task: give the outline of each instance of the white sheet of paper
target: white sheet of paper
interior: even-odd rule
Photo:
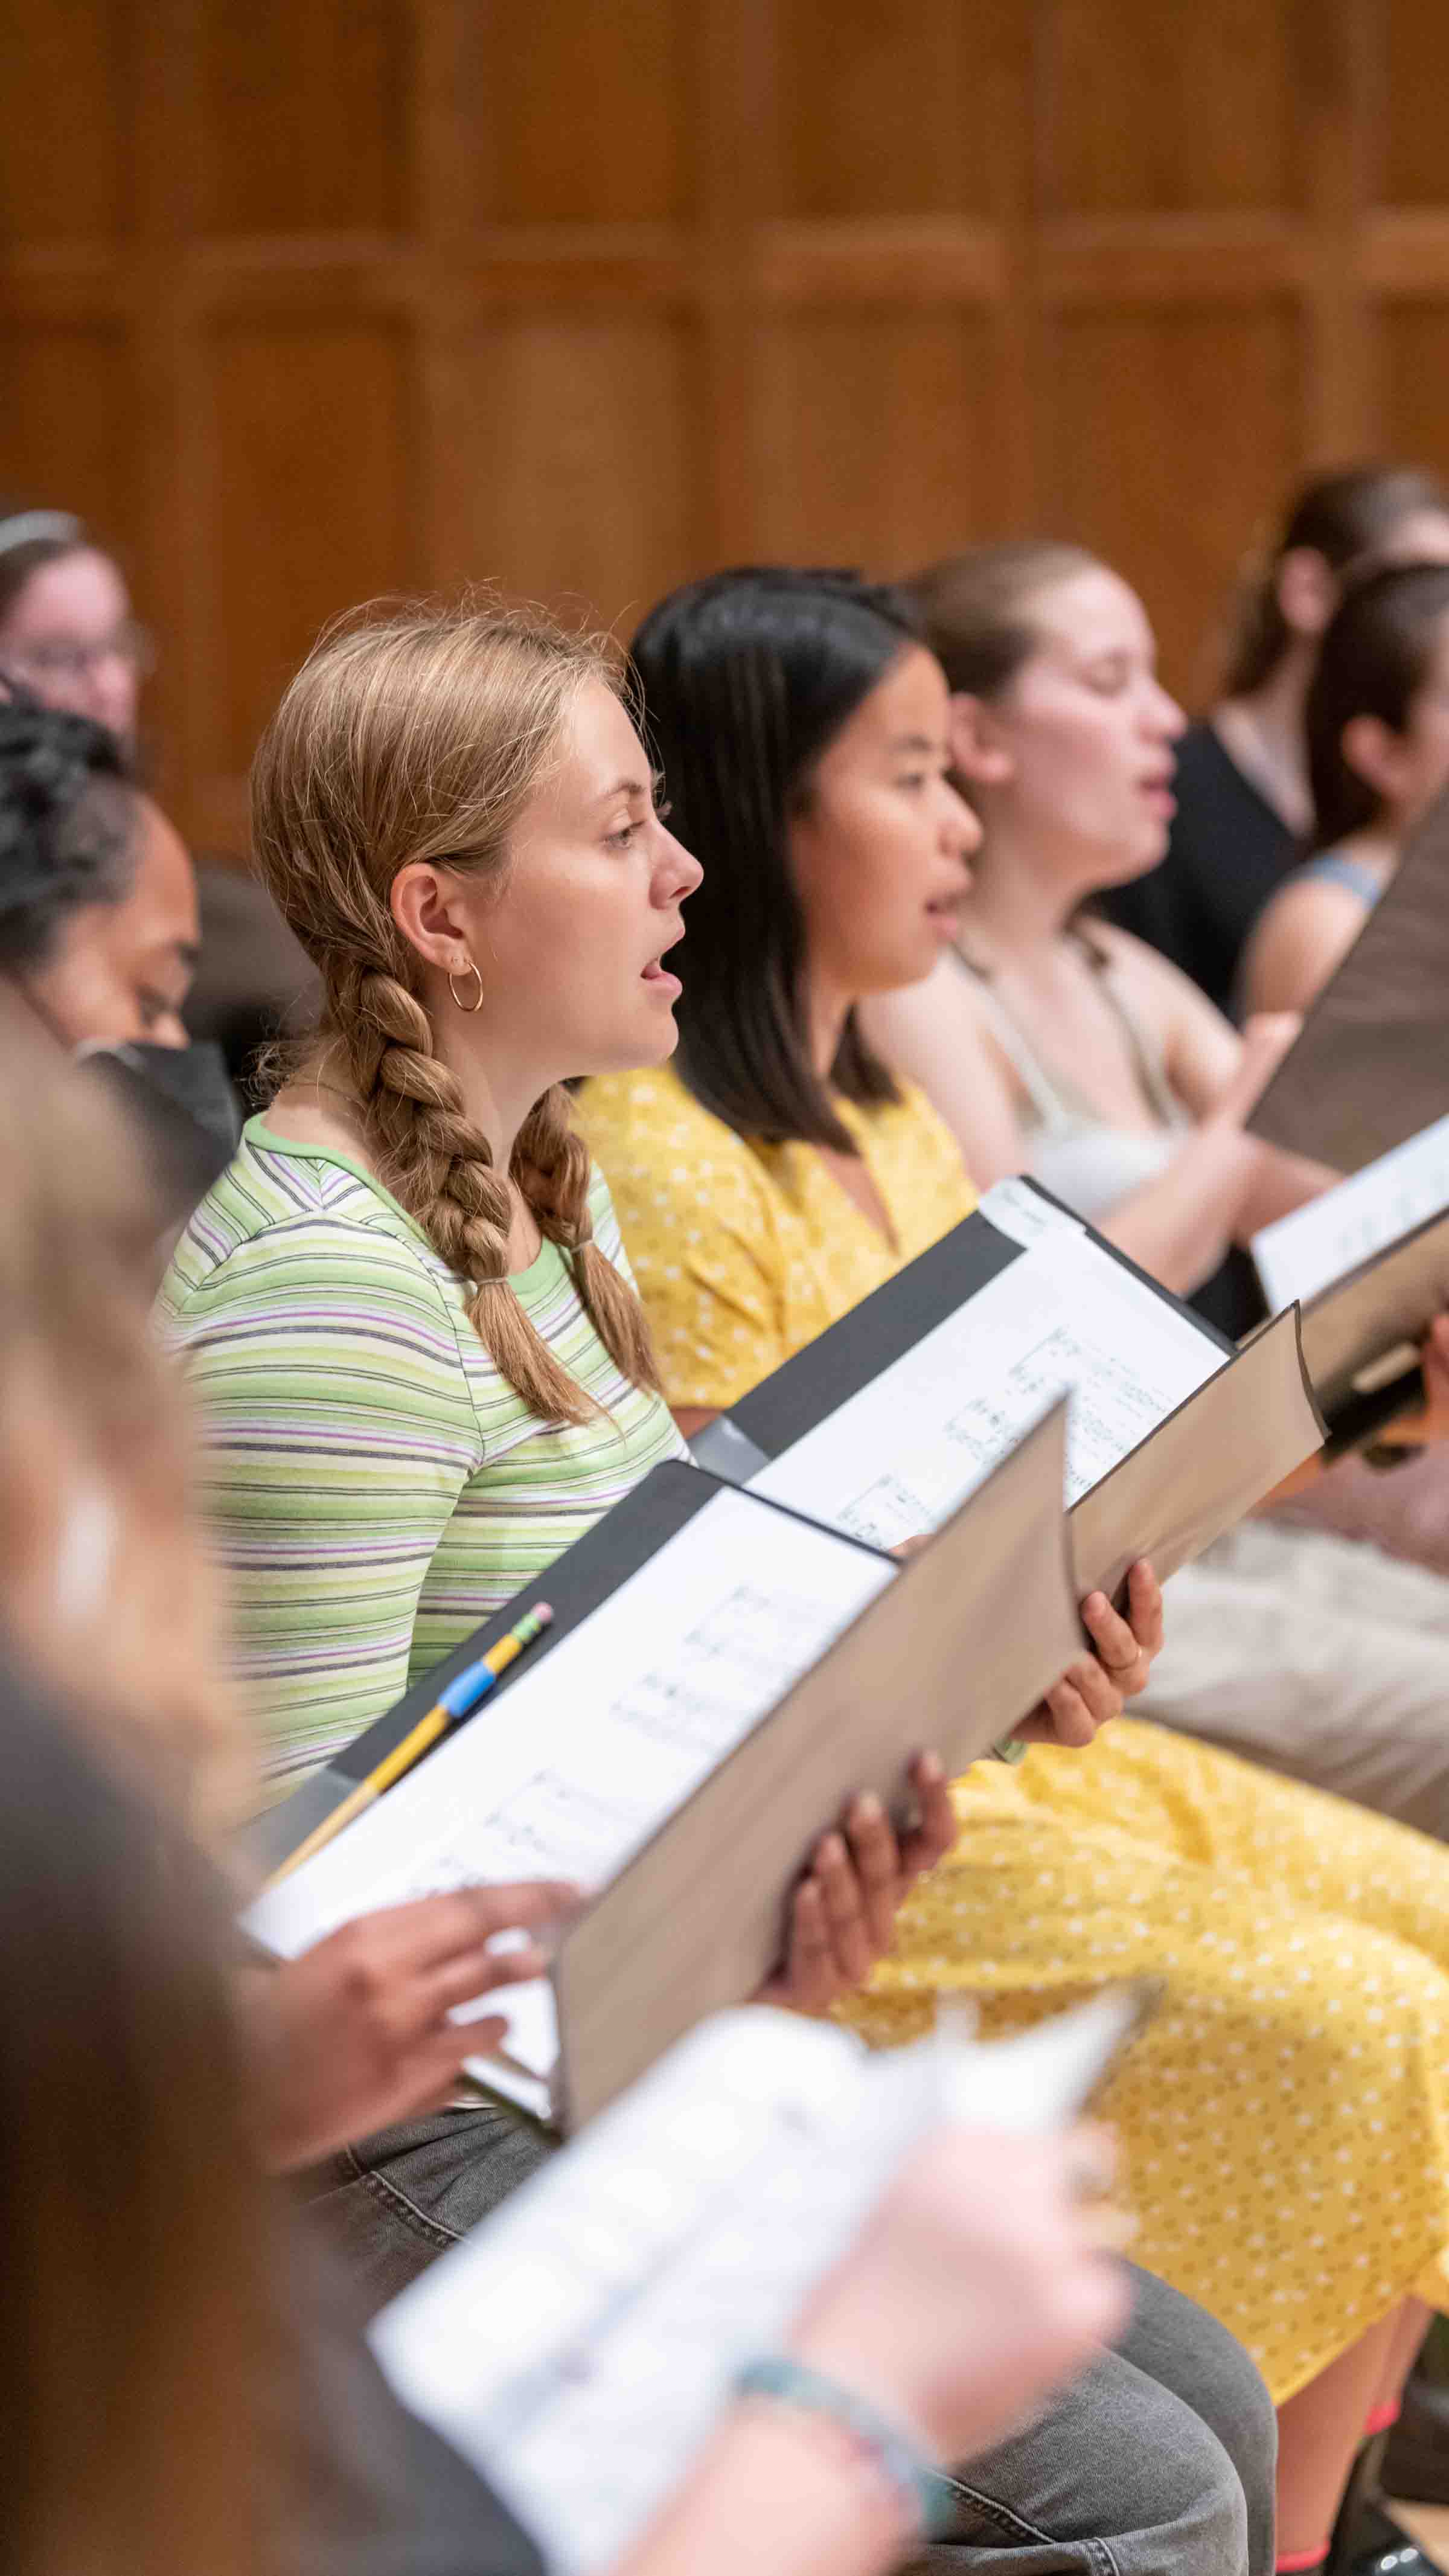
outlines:
[[[273,1952],[292,1957],[361,1912],[464,1885],[561,1877],[595,1889],[608,1879],[893,1577],[894,1568],[815,1529],[728,1492],[718,1494],[591,1616],[347,1830],[249,1908],[246,1927]],[[467,2010],[505,2015],[508,2067],[480,2060],[481,2079],[537,2108],[558,2052],[551,1989],[542,1983],[511,1987]]]
[[[1444,1118],[1252,1237],[1251,1251],[1269,1307],[1276,1312],[1296,1298],[1305,1303],[1344,1275],[1420,1225],[1449,1208],[1449,1117]]]
[[[752,1489],[886,1547],[938,1527],[1061,1393],[1069,1392],[1067,1494],[1068,1506],[1126,1456],[1173,1410],[1225,1364],[1225,1355],[1202,1330],[1136,1279],[1069,1217],[1040,1227],[1021,1257],[750,1481]],[[1028,1211],[1044,1204],[1022,1192]]]
[[[912,2048],[871,2056],[843,2031],[760,2010],[707,2021],[374,2322],[370,2340],[398,2395],[473,2463],[536,2538],[560,2576],[588,2576],[615,2561],[678,2481],[726,2400],[731,2377],[746,2358],[777,2345],[812,2284],[847,2247],[909,2148],[947,2117],[1021,2133],[1051,2129],[1069,2116],[1136,2016],[1135,1997],[1119,1987],[1012,2040],[984,2047],[945,2029]]]
[[[1085,1230],[1083,1221],[1044,1196],[1024,1177],[1010,1177],[994,1185],[980,1201],[979,1209],[996,1229],[1027,1248],[1046,1234],[1064,1232],[1082,1234]]]

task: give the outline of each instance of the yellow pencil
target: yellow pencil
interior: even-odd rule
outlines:
[[[377,1766],[272,1873],[266,1884],[272,1887],[294,1871],[391,1787],[437,1740],[453,1720],[469,1712],[494,1685],[499,1676],[553,1621],[552,1607],[540,1603],[521,1618],[509,1634],[449,1684],[437,1702]]]

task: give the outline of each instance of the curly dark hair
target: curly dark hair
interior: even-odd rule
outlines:
[[[137,857],[135,779],[128,752],[108,730],[77,714],[46,708],[14,686],[0,703],[0,972],[14,974],[45,963],[68,917],[83,907],[123,901],[133,881]]]

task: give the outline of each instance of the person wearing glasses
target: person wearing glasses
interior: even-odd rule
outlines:
[[[86,717],[115,737],[128,764],[136,760],[140,688],[156,662],[152,639],[133,615],[123,573],[78,517],[65,511],[8,503],[0,497],[0,698],[17,695],[33,706]],[[166,1044],[181,1045],[187,1034],[220,1049],[229,1079],[243,1101],[260,1051],[304,1018],[317,986],[313,969],[261,887],[229,853],[200,851],[187,864],[188,904],[198,923],[184,981],[189,988],[184,1030],[178,1015]]]
[[[96,543],[79,517],[60,510],[0,505],[0,679],[19,684],[46,705],[90,717],[130,746],[134,742],[141,684],[153,663],[150,639],[134,617],[125,581],[115,561]]]

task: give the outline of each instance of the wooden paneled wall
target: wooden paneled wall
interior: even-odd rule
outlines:
[[[1307,463],[1390,449],[1449,467],[1449,11],[1440,0],[44,0],[0,28],[0,488],[82,511],[119,546],[164,649],[149,708],[167,795],[200,842],[237,838],[249,749],[283,678],[329,614],[375,591],[489,576],[527,594],[584,601],[622,628],[667,585],[715,563],[774,555],[900,568],[978,534],[1041,529],[1084,537],[1139,582],[1159,623],[1169,675],[1190,690],[1237,559],[1285,486]]]

